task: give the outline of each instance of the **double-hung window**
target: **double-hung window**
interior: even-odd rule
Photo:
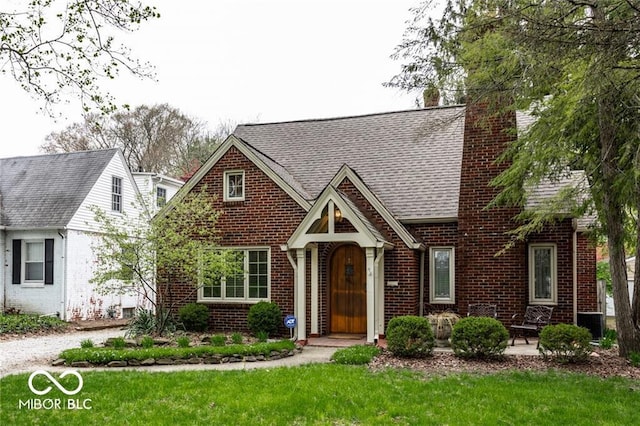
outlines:
[[[114,176],[112,178],[112,211],[118,212],[122,212],[122,178]]]
[[[430,285],[430,303],[455,303],[455,298],[454,247],[432,247],[430,250],[429,269]]]
[[[243,201],[245,198],[244,171],[226,171],[224,174],[224,192],[223,201]]]
[[[552,304],[557,303],[557,250],[555,244],[531,244],[529,247],[529,293],[530,303],[535,304]]]
[[[44,241],[33,241],[35,242],[25,241],[24,244],[25,249],[24,270],[25,283],[44,283]]]
[[[54,239],[38,239],[30,240],[14,239],[12,242],[12,258],[11,269],[12,284],[23,284],[27,286],[37,286],[54,283]]]
[[[270,248],[251,248],[249,249],[229,249],[225,258],[227,263],[226,268],[226,274],[215,271],[201,271],[201,285],[199,291],[199,300],[204,301],[251,301],[268,300],[270,295]]]
[[[161,187],[157,187],[156,190],[156,206],[158,207],[162,207],[166,204],[167,198],[166,188]]]

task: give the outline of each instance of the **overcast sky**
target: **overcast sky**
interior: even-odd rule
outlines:
[[[122,74],[110,89],[119,104],[127,103],[133,106],[144,104],[167,103],[188,115],[207,122],[210,129],[215,129],[220,122],[271,122],[365,114],[414,108],[416,95],[381,86],[400,70],[400,63],[389,58],[395,47],[399,44],[411,14],[408,9],[418,5],[418,0],[214,0],[147,0],[157,5],[162,17],[146,25],[127,39],[134,55],[155,65],[158,81],[140,81]],[[65,116],[55,121],[38,112],[39,105],[8,76],[0,77],[0,157],[35,155],[47,135],[81,119],[80,107],[76,103],[59,109]]]

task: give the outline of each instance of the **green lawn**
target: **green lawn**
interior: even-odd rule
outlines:
[[[201,425],[281,425],[304,424],[319,425],[374,424],[527,425],[609,425],[640,424],[640,382],[622,379],[602,379],[576,374],[511,372],[485,376],[455,375],[444,377],[427,377],[417,373],[399,370],[371,373],[366,367],[329,364],[320,364],[293,368],[260,369],[247,371],[195,371],[172,373],[98,371],[80,370],[85,385],[78,394],[68,397],[55,388],[40,399],[61,400],[61,408],[87,401],[87,410],[52,409],[48,410],[19,409],[20,402],[36,397],[28,388],[28,374],[5,377],[0,381],[1,405],[0,424],[5,425]],[[77,379],[68,376],[61,380],[67,389],[77,388]],[[36,389],[43,389],[50,384],[39,376],[34,382]]]

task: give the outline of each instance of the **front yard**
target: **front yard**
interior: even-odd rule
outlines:
[[[36,409],[24,402],[37,397],[28,388],[28,374],[5,377],[0,382],[2,393],[0,424],[93,425],[126,424],[132,425],[215,424],[223,425],[360,424],[530,424],[613,425],[637,423],[640,383],[631,379],[615,378],[604,379],[585,375],[550,371],[545,373],[523,372],[503,372],[489,375],[457,374],[430,376],[416,371],[397,369],[371,371],[368,367],[331,364],[317,364],[294,368],[259,369],[248,371],[197,371],[166,373],[80,370],[84,382],[81,392],[69,397],[56,389],[40,399],[60,400],[59,409],[50,401],[50,409]],[[72,376],[59,381],[69,389],[78,387]],[[47,386],[34,379],[35,388]]]

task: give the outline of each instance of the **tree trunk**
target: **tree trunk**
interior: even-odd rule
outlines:
[[[640,352],[640,330],[632,312],[631,302],[629,297],[624,248],[625,236],[625,224],[624,204],[616,194],[615,184],[618,171],[617,164],[620,155],[614,127],[614,100],[603,91],[598,100],[602,174],[602,208],[599,213],[603,216],[607,231],[610,267],[616,316],[617,337],[620,356],[627,357],[632,352]]]

